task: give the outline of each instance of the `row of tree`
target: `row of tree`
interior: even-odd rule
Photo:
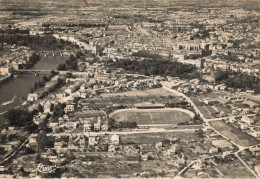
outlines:
[[[34,112],[28,112],[27,110],[23,109],[9,109],[4,115],[4,116],[7,120],[9,124],[9,125],[17,127],[24,127],[24,130],[29,132],[30,133],[34,132],[37,128],[37,125],[33,122],[33,118]]]
[[[51,74],[47,76],[45,75],[41,78],[43,79],[39,81],[34,83],[34,85],[31,89],[30,92],[32,93],[38,89],[44,87],[46,83],[47,82],[51,80],[51,78],[55,76],[56,74],[57,76],[57,72],[56,72],[52,70],[50,73]]]
[[[162,56],[158,54],[154,54],[147,52],[149,51],[140,50],[142,51],[134,52],[132,54],[133,56],[140,57],[149,58],[154,60],[157,59],[162,59],[163,57]]]
[[[31,68],[34,64],[40,60],[40,56],[38,55],[34,52],[30,58],[29,56],[29,63],[26,64],[26,68]]]
[[[111,118],[108,118],[108,125],[110,129],[126,128],[135,128],[137,127],[137,123],[135,122],[124,122],[122,121],[118,122]]]
[[[77,70],[78,68],[77,58],[73,55],[72,56],[71,54],[70,59],[66,60],[65,63],[59,64],[57,68],[57,70],[62,71],[73,70]]]
[[[10,32],[10,33],[2,35],[0,35],[0,43],[15,44],[16,44],[19,46],[27,46],[34,50],[49,50],[64,49],[65,45],[71,45],[71,43],[67,41],[62,40],[58,40],[54,37],[52,35],[38,36],[32,36],[28,34],[14,34]]]
[[[9,34],[27,34],[28,35],[29,34],[29,30],[25,30],[17,28],[13,28],[9,27],[11,28],[0,29],[0,33],[1,33],[3,37],[4,35],[4,34],[8,33]]]

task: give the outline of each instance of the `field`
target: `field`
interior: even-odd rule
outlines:
[[[124,97],[134,97],[139,96],[143,97],[148,96],[167,96],[172,95],[170,96],[175,96],[174,94],[162,88],[157,88],[153,89],[150,89],[142,91],[130,91],[118,93],[104,93],[100,95],[104,98],[111,97],[119,97],[117,96]]]
[[[172,109],[141,109],[143,110],[136,109],[133,109],[129,110],[124,110],[116,112],[110,116],[114,119],[119,122],[121,121],[134,122],[136,122],[138,126],[139,125],[154,124],[174,124],[176,125],[181,122],[186,122],[191,121],[192,117],[188,114],[184,112]]]
[[[178,132],[166,132],[164,133],[148,133],[138,134],[124,135],[120,135],[120,142],[123,144],[131,143],[140,144],[148,143],[151,144],[155,144],[156,142],[160,142],[166,139],[172,140],[178,138],[184,141],[200,140],[197,134],[196,133]]]
[[[218,164],[217,167],[223,174],[225,177],[226,178],[252,178],[253,176],[245,167],[239,160],[240,159],[234,158],[236,159],[228,161],[224,162],[220,162],[222,163],[215,162]]]
[[[223,121],[212,121],[211,123],[210,121],[210,125],[220,132],[222,134],[233,141],[239,145],[244,146],[251,146],[259,143],[260,142],[256,139],[247,134],[246,133],[239,130],[227,124]]]

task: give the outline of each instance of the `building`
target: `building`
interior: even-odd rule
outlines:
[[[44,105],[44,113],[50,113],[52,109],[51,109],[53,104],[49,101],[47,101]]]
[[[27,98],[28,101],[33,101],[31,102],[38,100],[38,94],[34,93],[30,93]]]
[[[112,134],[111,141],[113,145],[119,145],[120,141],[120,139],[118,135],[114,134],[113,136]]]
[[[260,165],[256,165],[254,168],[258,176],[260,176]]]
[[[212,154],[217,154],[218,152],[218,148],[216,147],[212,147],[209,149],[209,153]]]
[[[92,125],[90,121],[84,120],[83,126],[83,130],[84,132],[88,132],[91,131],[92,127]]]
[[[219,102],[217,101],[219,100],[211,99],[205,99],[203,102],[208,105],[213,105]]]
[[[243,117],[242,115],[241,121],[245,122],[246,124],[250,126],[251,125],[254,123],[254,119],[251,117],[249,117],[245,115]]]
[[[139,104],[135,104],[135,107],[138,109],[149,109],[164,108],[165,106],[163,104],[157,103],[152,104],[154,103],[137,103]]]
[[[245,104],[251,107],[251,108],[255,108],[259,106],[258,104],[252,101],[248,100],[247,100],[243,102],[245,103],[243,104]]]
[[[98,130],[97,131],[101,130],[101,120],[99,116],[98,119],[97,123],[94,124],[94,130]]]
[[[5,66],[0,68],[0,73],[3,75],[10,74],[12,71],[12,67]]]
[[[65,108],[64,107],[64,111],[65,113],[74,112],[75,108],[74,110],[75,106],[75,104],[67,104]]]

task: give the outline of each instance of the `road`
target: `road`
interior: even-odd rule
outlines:
[[[20,145],[20,146],[16,148],[16,149],[6,156],[4,156],[4,159],[0,162],[0,166],[1,165],[5,162],[7,161],[15,155],[16,155],[16,154],[27,142],[31,136],[30,134],[25,141],[21,144]]]
[[[144,35],[149,36],[150,36],[150,33],[145,29],[140,26],[142,25],[136,25],[137,30]],[[166,41],[170,44],[170,46],[173,48],[171,49],[175,49],[175,45],[171,38],[167,37],[166,37],[162,39]]]
[[[176,178],[180,177],[180,175],[188,169],[190,169],[188,168],[192,166],[192,165],[200,160],[204,160],[213,158],[215,156],[210,156],[212,157],[206,157],[201,159],[197,159],[192,161],[185,167],[179,172],[176,174],[174,178]]]
[[[93,132],[84,132],[84,136],[85,134],[86,136],[90,134],[101,135],[106,135],[104,134],[112,135],[116,134],[117,135],[128,135],[139,134],[156,133],[162,133],[179,132],[194,132],[198,130],[199,129],[172,129],[170,130],[162,128],[161,129],[155,128],[151,128],[147,130],[125,131],[111,131]],[[61,133],[57,134],[47,134],[47,136],[70,136],[71,134],[69,133]],[[74,135],[82,135],[82,133],[78,133],[76,134],[72,134]]]
[[[113,135],[113,134],[122,135],[138,134],[153,133],[159,133],[176,132],[194,132],[198,129],[175,129],[169,130],[165,129],[151,128],[149,130],[137,131],[118,131],[102,132],[95,133],[97,132],[94,133],[100,135],[108,134]]]
[[[259,178],[260,176],[259,176],[256,174],[255,173],[247,164],[248,163],[246,163],[239,157],[238,153],[235,153],[235,155],[242,163],[247,169],[247,170],[251,172],[251,174],[252,174],[257,178]]]

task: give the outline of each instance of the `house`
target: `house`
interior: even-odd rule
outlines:
[[[83,126],[83,130],[84,132],[88,132],[91,131],[92,127],[92,125],[90,121],[84,120]]]
[[[36,148],[37,147],[36,134],[35,135],[31,135],[30,139],[29,137],[28,145],[32,148]]]
[[[101,128],[102,131],[107,131],[108,129],[108,125],[102,125]]]
[[[50,101],[47,101],[44,105],[44,113],[50,113],[51,112],[52,104]]]
[[[145,154],[141,154],[141,158],[143,161],[147,161],[149,157],[149,154],[147,153]]]
[[[245,104],[251,107],[252,108],[256,108],[254,107],[260,106],[258,104],[252,101],[248,100],[244,101],[244,103]]]
[[[94,124],[94,130],[101,130],[101,120],[99,116],[98,119],[97,123]]]
[[[101,126],[100,123],[95,123],[94,126],[94,130],[99,130],[97,131],[101,130]]]
[[[87,92],[80,92],[80,97],[82,98],[86,98],[87,96]]]
[[[255,154],[259,152],[260,152],[260,146],[259,145],[251,148],[248,149],[253,153]]]
[[[4,166],[0,166],[0,172],[4,172],[6,170]]]
[[[157,142],[155,145],[156,149],[161,149],[163,147],[163,143],[161,142]]]
[[[75,108],[74,110],[75,107],[75,104],[67,104],[65,108],[64,109],[65,113],[74,112]]]
[[[94,136],[89,136],[89,145],[95,145],[99,143],[96,141],[96,137]]]
[[[243,130],[247,129],[249,127],[247,125],[242,123],[241,125],[240,123],[240,128]]]
[[[254,123],[254,120],[251,116],[249,117],[245,115],[243,117],[242,115],[241,121],[245,122],[246,124],[250,126],[251,125]]]
[[[58,156],[48,156],[49,161],[53,163],[59,163],[59,161]]]
[[[12,145],[10,144],[1,144],[1,148],[2,146],[5,150],[6,151],[10,151],[12,149]]]
[[[70,129],[76,129],[78,124],[79,123],[75,122],[70,121],[72,122],[67,122],[65,123],[67,128]]]
[[[213,105],[219,102],[217,101],[219,100],[211,99],[205,99],[203,102],[208,105]]]
[[[61,149],[63,145],[63,142],[62,141],[58,142],[55,141],[54,146],[55,149]]]
[[[218,152],[218,148],[216,147],[212,147],[209,149],[209,153],[212,154],[217,154]]]
[[[0,178],[14,178],[14,175],[6,174],[0,174]]]
[[[56,97],[56,98],[60,99],[65,97],[66,95],[66,93],[60,93],[55,95]]]
[[[246,90],[246,93],[253,94],[254,92],[254,90]]]
[[[254,168],[258,176],[259,178],[260,176],[260,165],[256,165]]]
[[[176,150],[176,148],[173,144],[170,149],[167,150],[167,155],[171,156],[169,155],[174,154],[175,154]]]
[[[59,123],[53,122],[52,122],[48,125],[52,128],[56,128],[59,127]]]
[[[5,67],[0,67],[0,73],[3,75],[10,74],[12,71],[12,67],[4,66]]]
[[[60,117],[58,119],[59,125],[60,127],[64,127],[66,123],[66,120],[64,118]]]
[[[112,134],[111,141],[113,145],[119,145],[120,141],[120,139],[118,135],[114,134],[113,136]]]
[[[260,131],[253,131],[253,133],[251,135],[258,138],[259,136],[260,138]]]
[[[34,93],[30,93],[27,98],[28,101],[33,101],[31,102],[38,100],[38,94]]]

